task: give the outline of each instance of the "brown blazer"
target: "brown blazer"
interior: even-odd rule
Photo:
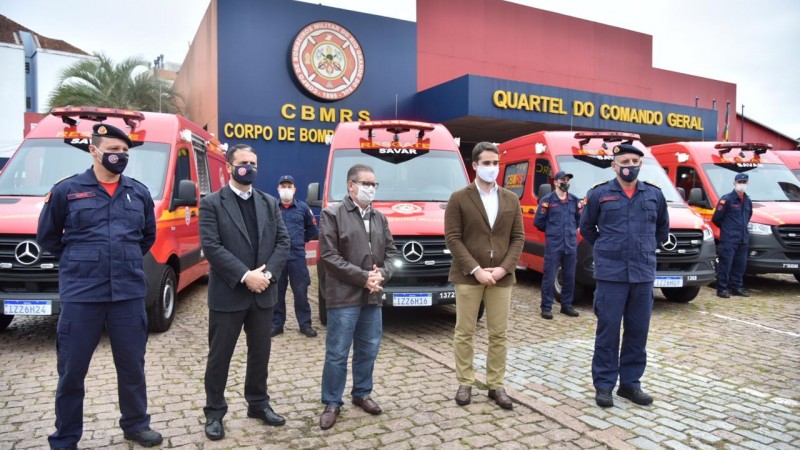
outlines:
[[[499,204],[497,217],[493,228],[489,227],[488,218],[476,184],[472,184],[453,193],[450,198],[445,211],[445,232],[446,244],[453,257],[453,261],[449,275],[449,280],[454,283],[476,285],[480,283],[470,273],[476,266],[485,267],[502,267],[509,273],[496,284],[500,286],[508,286],[515,283],[515,269],[522,251],[525,237],[519,200],[516,194],[502,187],[498,187]]]

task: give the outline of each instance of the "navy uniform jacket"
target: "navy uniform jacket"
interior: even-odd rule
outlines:
[[[667,240],[669,232],[669,220],[666,201],[659,187],[640,180],[637,182],[633,198],[628,198],[616,178],[595,186],[587,194],[586,204],[580,220],[580,230],[583,237],[593,245],[593,254],[595,266],[595,279],[607,281],[635,283],[651,282],[655,281],[656,265],[656,250],[659,244]]]
[[[575,253],[577,248],[577,230],[580,219],[580,201],[575,195],[567,193],[566,204],[559,199],[558,194],[554,191],[541,198],[536,213],[534,224],[536,228],[546,233],[546,250],[551,251],[564,251],[569,254]]]
[[[306,259],[305,250],[305,243],[318,237],[319,231],[313,214],[308,205],[303,202],[295,199],[292,204],[287,207],[281,202],[280,209],[282,217],[291,241],[291,245],[288,260],[302,259]]]
[[[734,243],[749,243],[749,239],[748,224],[752,215],[752,201],[745,193],[742,202],[737,192],[733,190],[720,199],[714,212],[712,218],[712,222],[720,228],[720,241]]]
[[[37,240],[39,244],[59,259],[59,292],[61,302],[97,302],[118,301],[145,298],[147,288],[143,265],[143,258],[155,241],[156,231],[153,200],[147,188],[138,181],[122,175],[112,198],[100,184],[91,168],[85,172],[63,180],[55,185],[49,193],[39,218]]]

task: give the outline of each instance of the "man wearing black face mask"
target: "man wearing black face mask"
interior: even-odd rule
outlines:
[[[232,177],[229,185],[203,198],[200,204],[200,232],[202,248],[210,264],[208,295],[209,317],[209,351],[205,376],[206,405],[204,411],[206,418],[205,434],[209,440],[221,440],[225,434],[222,421],[228,408],[224,395],[230,363],[239,336],[243,327],[247,337],[248,354],[244,388],[245,398],[248,404],[247,415],[271,426],[281,426],[286,420],[272,410],[267,391],[267,380],[271,341],[270,333],[278,289],[276,279],[286,263],[290,246],[290,239],[281,216],[277,199],[251,186],[257,173],[257,153],[249,145],[239,144],[229,149],[227,155],[228,169]]]
[[[118,392],[121,415],[120,423],[125,438],[147,447],[160,444],[163,436],[149,428],[144,362],[147,339],[147,318],[145,308],[146,282],[143,267],[143,257],[154,243],[156,231],[153,200],[148,190],[143,184],[121,174],[126,167],[131,140],[125,132],[108,124],[98,124],[93,127],[92,141],[89,149],[94,164],[86,172],[66,179],[56,184],[47,196],[39,219],[37,242],[59,259],[59,293],[61,308],[57,330],[57,353],[59,378],[56,395],[56,431],[48,437],[51,448],[75,449],[82,435],[83,421],[84,379],[103,330],[108,332],[118,378]]]
[[[536,228],[544,232],[546,240],[544,262],[544,270],[541,288],[541,316],[545,319],[553,319],[552,308],[554,301],[554,287],[558,266],[562,269],[561,313],[571,317],[576,317],[580,314],[573,306],[573,298],[577,257],[577,229],[580,218],[580,201],[576,196],[568,193],[569,182],[574,176],[563,171],[558,171],[553,178],[556,190],[540,198],[534,221]]]
[[[580,221],[580,230],[583,237],[593,245],[596,286],[594,304],[597,323],[592,369],[593,383],[596,389],[596,404],[602,407],[613,406],[612,391],[619,379],[618,395],[640,405],[649,405],[653,401],[652,397],[642,391],[640,381],[646,366],[646,345],[653,302],[653,290],[656,268],[656,250],[659,244],[666,241],[669,231],[669,221],[666,202],[660,188],[646,181],[638,183],[637,179],[644,152],[632,144],[620,144],[613,149],[614,159],[612,166],[617,178],[595,185],[587,194],[584,211]],[[624,330],[620,352],[620,325],[622,321]]]

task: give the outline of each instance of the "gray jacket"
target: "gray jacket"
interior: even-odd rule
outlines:
[[[381,305],[381,292],[371,293],[364,287],[373,264],[378,266],[384,278],[384,283],[390,279],[395,269],[394,263],[396,250],[386,217],[382,213],[371,208],[367,214],[370,219],[370,232],[368,236],[357,205],[348,195],[343,201],[324,209],[321,213],[319,243],[320,259],[319,263],[324,273],[324,295],[327,308],[370,305]]]

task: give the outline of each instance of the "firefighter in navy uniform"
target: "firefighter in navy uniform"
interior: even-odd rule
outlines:
[[[722,197],[718,203],[712,217],[712,222],[720,228],[720,238],[717,250],[719,261],[717,268],[717,296],[723,298],[730,298],[731,294],[736,296],[749,297],[749,293],[743,288],[743,278],[747,263],[749,240],[748,224],[752,215],[753,208],[751,198],[745,193],[749,179],[748,174],[740,173],[734,177],[734,190]]]
[[[92,144],[88,147],[94,164],[86,172],[65,179],[56,184],[47,196],[39,219],[37,241],[59,260],[59,291],[61,310],[57,328],[57,369],[59,376],[55,401],[56,431],[48,437],[51,448],[77,448],[83,429],[84,380],[94,351],[105,328],[109,336],[117,374],[119,405],[121,413],[120,425],[126,439],[147,447],[160,444],[163,436],[150,428],[150,417],[148,413],[144,364],[147,339],[147,318],[145,308],[146,282],[143,266],[143,258],[155,241],[156,231],[153,200],[147,188],[135,180],[121,175],[127,164],[131,140],[122,130],[106,124],[98,124],[93,127]]]
[[[554,287],[558,266],[562,267],[561,313],[573,317],[580,316],[573,306],[573,298],[575,282],[575,274],[577,258],[577,230],[580,219],[580,213],[581,201],[574,195],[568,193],[569,182],[574,176],[559,170],[554,177],[555,190],[540,199],[534,222],[536,228],[544,232],[546,240],[544,262],[544,270],[541,288],[541,316],[546,319],[552,319],[553,315],[551,310],[554,302]]]
[[[300,332],[309,338],[318,336],[311,324],[311,311],[307,296],[308,287],[310,283],[310,277],[306,262],[305,245],[309,241],[318,237],[319,231],[313,213],[307,204],[295,199],[296,189],[294,179],[291,175],[284,175],[279,178],[278,191],[281,203],[280,211],[291,240],[291,246],[288,259],[285,268],[278,279],[278,300],[274,309],[271,337],[283,333],[286,316],[286,303],[285,299],[288,285],[291,284],[294,300],[294,309]]]
[[[644,153],[633,145],[621,144],[614,148],[612,166],[617,178],[596,185],[588,192],[580,223],[580,232],[593,246],[596,285],[594,306],[597,322],[592,369],[593,384],[596,390],[596,403],[602,407],[613,406],[612,391],[619,377],[618,395],[641,405],[652,404],[653,398],[641,390],[640,379],[646,367],[646,345],[653,302],[653,292],[656,269],[656,248],[667,239],[669,231],[669,218],[665,199],[659,187],[648,182],[638,182],[637,177]],[[625,328],[620,349],[620,322]]]

